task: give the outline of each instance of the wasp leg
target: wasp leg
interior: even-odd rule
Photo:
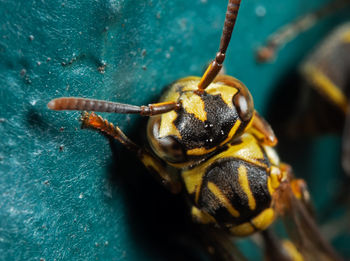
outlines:
[[[320,20],[334,13],[345,6],[349,5],[349,0],[334,0],[325,5],[318,9],[313,12],[305,14],[305,15],[298,18],[294,21],[284,26],[269,36],[266,45],[258,49],[256,58],[258,62],[267,62],[272,60],[276,55],[279,49],[294,39],[300,34],[308,30],[314,26]]]
[[[181,189],[181,185],[180,181],[176,177],[176,175],[167,170],[164,164],[145,149],[140,147],[129,139],[119,128],[114,126],[114,125],[93,112],[91,113],[84,112],[82,116],[82,128],[89,128],[97,130],[117,140],[122,144],[129,150],[135,153],[148,170],[167,188],[174,194],[179,193]]]
[[[252,128],[248,130],[264,145],[271,146],[273,146],[272,147],[276,145],[278,141],[271,127],[264,118],[259,115],[257,111],[255,111],[253,117]]]
[[[210,215],[208,213],[201,210],[194,206],[193,205],[191,211],[192,219],[196,222],[202,224],[216,224],[216,220]]]
[[[277,211],[282,217],[289,235],[293,243],[305,259],[310,261],[317,260],[342,260],[328,242],[323,237],[319,230],[315,220],[310,212],[308,205],[310,204],[310,201],[304,180],[293,179],[293,175],[290,170],[288,174],[288,178],[282,183],[274,195],[274,203]]]

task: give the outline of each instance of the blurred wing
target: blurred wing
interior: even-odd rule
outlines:
[[[304,258],[304,260],[313,261],[331,261],[342,260],[328,242],[324,238],[320,232],[314,219],[308,208],[307,200],[301,195],[296,196],[289,183],[285,183],[279,196],[284,206],[282,216],[288,234],[293,243]]]
[[[342,165],[345,172],[348,177],[350,177],[350,106],[348,106],[348,112],[346,115],[344,128],[343,132],[342,145]]]
[[[271,229],[267,229],[267,230],[261,232],[261,234],[264,244],[264,256],[266,261],[304,261],[302,255],[298,252],[296,248],[291,242],[286,240],[282,240],[276,236],[276,235]]]
[[[202,244],[213,260],[218,261],[248,261],[234,244],[234,240],[232,236],[225,232],[219,229],[206,225],[198,225],[199,227],[200,237]]]

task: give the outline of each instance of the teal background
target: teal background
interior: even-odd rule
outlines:
[[[46,105],[50,99],[62,96],[79,96],[110,100],[140,105],[156,101],[165,86],[181,77],[201,74],[206,63],[213,58],[218,47],[227,1],[219,0],[134,1],[130,0],[80,1],[28,0],[14,1],[0,0],[0,237],[0,260],[160,260],[206,260],[189,232],[191,226],[183,209],[181,199],[170,195],[152,179],[134,157],[114,142],[110,142],[98,133],[80,129],[79,112],[54,112],[47,109]],[[272,95],[288,73],[292,71],[317,42],[332,28],[347,18],[349,9],[327,19],[286,47],[275,62],[267,65],[257,65],[253,53],[272,31],[296,17],[326,2],[322,0],[292,0],[276,1],[243,0],[225,63],[226,72],[242,80],[252,92],[257,110],[265,114],[273,102]],[[339,159],[340,138],[335,136],[314,139],[306,157],[289,156],[287,144],[282,143],[283,159],[292,163],[298,176],[306,177],[319,212],[331,205],[334,193],[340,185],[342,176]],[[103,115],[141,143],[144,121],[140,116]],[[346,244],[350,238],[345,235],[335,241],[340,251],[350,256]],[[260,18],[256,12],[258,7],[266,8],[266,15]],[[255,247],[245,241],[238,243],[244,249]],[[97,69],[105,65],[104,74]],[[322,217],[322,222],[327,222],[327,217]]]

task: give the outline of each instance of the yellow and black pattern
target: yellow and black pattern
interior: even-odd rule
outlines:
[[[198,206],[213,216],[220,224],[241,224],[257,215],[263,210],[269,207],[271,203],[271,196],[268,189],[266,169],[260,168],[250,163],[232,158],[224,158],[211,165],[204,175],[199,197]]]
[[[208,217],[209,216],[217,223],[230,230],[231,233],[237,235],[247,235],[260,230],[264,229],[273,222],[275,216],[272,208],[272,195],[274,191],[279,185],[281,174],[273,163],[279,164],[278,159],[269,157],[276,157],[273,153],[268,150],[273,148],[261,146],[256,138],[249,133],[245,133],[236,141],[230,143],[219,153],[191,169],[183,170],[182,175],[187,191],[194,205],[204,213],[200,215]]]
[[[350,68],[350,23],[346,23],[337,29],[323,41],[319,48],[309,57],[302,67],[302,72],[311,85],[316,90],[331,103],[333,104],[345,113],[346,113],[348,103],[350,84],[350,80],[349,76]]]
[[[204,92],[196,92],[200,77],[189,77],[175,82],[164,96],[162,100],[179,102],[180,106],[178,110],[172,111],[151,119],[149,125],[149,136],[151,146],[160,157],[172,163],[185,162],[197,157],[201,157],[212,152],[232,139],[242,134],[249,124],[252,118],[242,119],[239,113],[241,109],[234,102],[234,97],[240,94],[244,102],[244,98],[240,90],[246,87],[242,83],[237,80],[233,81],[236,86],[221,82],[213,82]],[[251,102],[248,100],[241,106],[247,106],[246,110],[254,110]],[[175,152],[176,156],[170,155]]]

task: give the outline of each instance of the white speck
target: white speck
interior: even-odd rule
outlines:
[[[171,56],[169,52],[166,52],[165,56],[168,60]]]
[[[199,1],[203,4],[207,3],[207,0],[201,0]]]
[[[34,151],[33,154],[34,156],[38,156],[38,155],[42,154],[43,150],[37,149],[39,150]]]
[[[259,17],[264,17],[266,14],[266,8],[264,6],[260,5],[256,7],[255,10],[255,14]]]
[[[29,102],[31,103],[30,104],[33,106],[35,106],[37,102],[37,100],[33,100]]]
[[[240,109],[245,115],[248,111],[248,105],[246,99],[242,96],[240,96],[238,102],[238,104],[237,104],[240,108]]]
[[[80,199],[84,198],[83,197],[83,193],[80,193],[79,198]]]

